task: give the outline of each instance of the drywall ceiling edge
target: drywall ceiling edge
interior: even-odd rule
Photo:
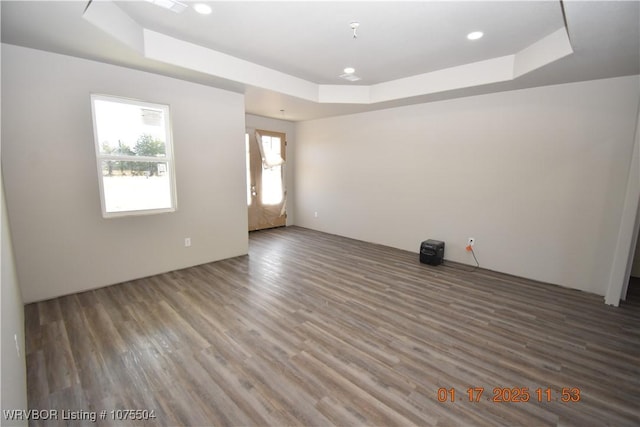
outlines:
[[[277,92],[318,103],[370,104],[501,82],[511,80],[565,57],[573,52],[565,26],[513,54],[449,68],[368,86],[360,85],[325,85],[312,82],[210,49],[141,27],[112,2],[92,2],[83,15],[86,20],[121,42],[130,46],[147,58],[214,76]]]

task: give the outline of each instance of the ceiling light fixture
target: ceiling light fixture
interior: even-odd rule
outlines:
[[[361,80],[361,78],[353,74],[350,74],[346,73],[339,76],[341,78],[348,81],[353,82]]]
[[[360,24],[359,22],[355,21],[354,21],[350,23],[350,28],[352,29],[353,33],[353,38],[356,39],[358,38],[357,33],[357,29],[359,28]]]
[[[176,13],[182,13],[187,7],[187,5],[178,1],[174,0],[145,0],[148,2],[158,6],[172,11]]]
[[[198,13],[200,14],[207,15],[212,13],[212,9],[209,5],[201,3],[197,3],[193,5],[194,10]]]
[[[355,68],[350,66],[343,69],[344,74],[339,75],[339,77],[348,81],[353,82],[361,80],[361,78],[355,75]],[[358,38],[357,31],[360,25],[360,23],[356,21],[352,21],[350,24],[350,27],[353,32],[353,38],[354,40]],[[355,43],[354,48],[355,50]],[[357,62],[358,61],[352,61]]]
[[[483,37],[483,32],[479,31],[475,31],[468,34],[467,37],[470,40],[477,40]]]

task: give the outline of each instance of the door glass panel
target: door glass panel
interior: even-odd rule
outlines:
[[[281,163],[281,139],[275,136],[261,135],[261,141],[265,160],[262,166],[262,183],[261,202],[266,205],[273,205],[281,203],[283,199],[282,165],[268,167],[267,163]]]
[[[281,203],[283,199],[282,176],[282,166],[276,166],[269,168],[263,166],[262,173],[262,189],[261,200],[264,205],[273,205]]]

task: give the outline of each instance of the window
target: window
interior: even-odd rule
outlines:
[[[251,207],[252,201],[253,187],[251,181],[251,162],[250,141],[249,134],[245,132],[245,137],[246,169],[247,191],[247,205]]]
[[[167,105],[156,104],[101,95],[91,95],[96,156],[103,217],[109,217],[166,212],[173,212],[176,208],[175,180],[169,109]]]

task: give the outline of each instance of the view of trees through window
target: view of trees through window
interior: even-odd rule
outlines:
[[[102,199],[103,213],[104,217],[151,211],[171,211],[175,209],[175,196],[172,169],[171,135],[169,129],[169,112],[167,106],[104,96],[92,95],[97,158],[100,175],[100,187]]]
[[[101,152],[108,155],[123,156],[140,156],[153,157],[164,156],[166,152],[165,143],[157,139],[148,134],[143,134],[137,140],[132,150],[128,145],[124,145],[122,141],[118,141],[118,146],[114,148],[104,141],[101,148]],[[111,176],[117,175],[124,176],[137,176],[141,175],[150,176],[158,176],[166,171],[166,164],[155,162],[146,162],[126,160],[107,160],[103,172],[104,175]]]

